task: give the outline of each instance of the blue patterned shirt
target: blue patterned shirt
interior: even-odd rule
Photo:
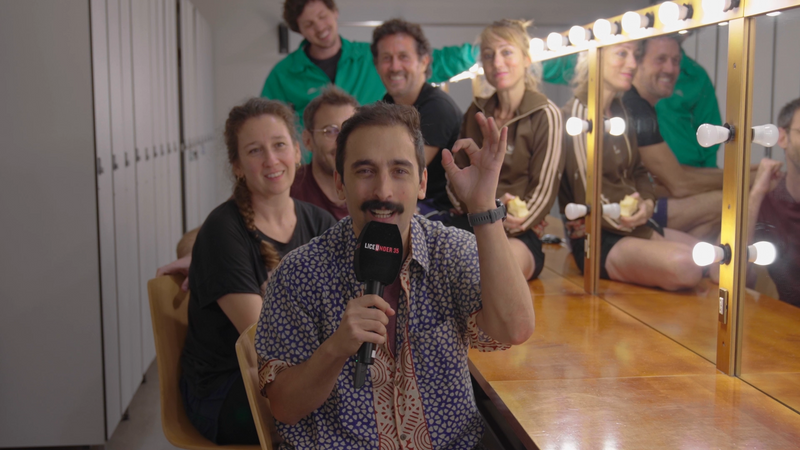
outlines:
[[[411,222],[411,253],[404,263],[400,275],[402,289],[398,300],[396,344],[391,350],[385,345],[377,346],[375,364],[369,368],[366,382],[361,389],[353,388],[354,357],[346,363],[330,396],[322,406],[294,425],[277,422],[278,430],[285,440],[282,448],[373,449],[473,449],[484,433],[484,424],[475,404],[467,363],[469,347],[485,351],[509,348],[482,332],[477,326],[476,315],[481,308],[480,277],[477,247],[474,235],[415,215]],[[261,390],[286,368],[306,361],[338,329],[348,301],[362,295],[365,285],[356,280],[353,261],[357,240],[349,216],[321,235],[286,256],[271,277],[257,329],[255,345],[259,358]]]

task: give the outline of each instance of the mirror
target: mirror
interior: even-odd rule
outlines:
[[[570,241],[567,237],[563,212],[566,203],[571,200],[564,193],[564,180],[562,179],[558,199],[547,218],[547,226],[545,230],[545,242],[553,242],[543,244],[543,251],[545,255],[545,269],[540,278],[549,277],[565,279],[571,284],[565,292],[584,294],[584,287],[583,276],[572,255]],[[566,112],[576,97],[574,90],[570,84],[575,74],[575,68],[578,62],[587,58],[587,51],[542,62],[542,81],[540,89],[546,96],[562,110],[562,125],[565,126],[571,115]],[[572,143],[564,140],[573,139],[562,131],[562,158],[568,159],[564,153],[573,148]],[[547,33],[542,34],[540,29],[539,35],[545,37]]]
[[[722,197],[722,154],[717,146],[707,149],[697,145],[696,128],[703,123],[722,124],[720,112],[725,110],[728,42],[728,27],[711,25],[681,35],[661,36],[649,40],[603,48],[606,116],[626,118],[627,132],[617,138],[606,134],[603,151],[603,202],[620,205],[621,218],[605,214],[601,247],[604,263],[598,290],[601,297],[711,362],[716,362],[716,336],[718,267],[703,270],[692,262],[692,247],[699,241],[716,243],[719,238]],[[632,61],[630,51],[638,51],[639,58]],[[634,72],[632,83],[625,80]],[[625,92],[626,85],[634,86]]]
[[[800,98],[800,84],[797,76],[800,71],[800,54],[795,47],[800,38],[800,8],[769,16],[756,17],[754,78],[753,82],[752,125],[774,124],[784,128],[776,145],[770,147],[753,143],[751,150],[751,163],[761,165],[763,177],[751,172],[753,186],[750,193],[748,213],[752,216],[746,232],[751,242],[766,241],[773,243],[777,249],[775,262],[765,266],[749,264],[747,286],[743,307],[741,378],[796,411],[800,411],[800,289],[797,280],[800,275],[800,151],[800,110],[787,109],[782,120],[780,112],[792,100]]]

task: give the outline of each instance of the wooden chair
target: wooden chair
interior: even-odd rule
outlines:
[[[254,342],[257,323],[247,328],[241,335],[236,343],[236,351],[252,413],[261,444],[262,450],[270,450],[274,448],[273,443],[278,443],[282,441],[279,435],[270,409],[269,400],[261,395],[258,371],[258,362]]]
[[[184,409],[179,388],[180,368],[180,358],[187,332],[188,322],[188,308],[189,294],[180,289],[182,277],[172,276],[162,276],[149,280],[148,285],[149,299],[157,358],[160,389],[162,426],[166,438],[173,446],[194,450],[209,450],[222,448],[240,450],[258,450],[258,446],[244,445],[219,446],[211,442],[201,435],[189,421]]]

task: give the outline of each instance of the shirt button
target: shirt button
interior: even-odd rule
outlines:
[[[406,440],[407,438],[408,437],[404,434],[401,434],[400,437],[401,440]]]

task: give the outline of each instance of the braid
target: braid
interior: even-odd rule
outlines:
[[[240,213],[244,219],[246,227],[251,233],[255,239],[259,241],[259,248],[262,260],[268,271],[270,271],[276,267],[280,261],[280,257],[274,246],[258,237],[254,220],[255,213],[252,207],[251,194],[247,186],[244,178],[239,178],[236,183],[234,190],[234,198]]]

